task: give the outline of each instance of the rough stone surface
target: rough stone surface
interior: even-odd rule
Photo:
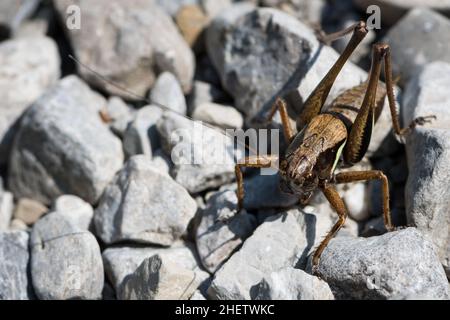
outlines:
[[[9,175],[9,182],[11,190],[17,198],[24,197],[32,198],[48,205],[61,194],[75,194],[90,203],[95,203],[98,199],[106,186],[123,164],[123,154],[120,140],[113,135],[106,125],[102,122],[98,113],[100,108],[107,103],[101,96],[91,91],[87,86],[75,76],[70,76],[61,80],[57,85],[47,92],[27,111],[22,120],[12,151]]]
[[[14,33],[14,31],[20,27],[22,22],[30,16],[31,16],[38,6],[41,0],[20,0],[16,1],[3,1],[0,5],[0,27],[7,30],[2,30],[2,34],[4,31],[6,34],[10,33]]]
[[[195,80],[193,84],[193,88],[189,98],[189,113],[192,114],[196,107],[204,103],[217,102],[223,101],[227,99],[227,95],[221,90],[212,84],[204,81]]]
[[[187,43],[196,51],[200,50],[204,45],[204,31],[208,24],[210,19],[205,13],[200,6],[196,5],[186,5],[179,10],[175,18],[178,27]]]
[[[2,97],[0,103],[0,164],[5,164],[8,159],[7,157],[16,129],[14,125],[26,108],[30,106],[44,91],[55,83],[60,75],[60,59],[56,44],[52,39],[45,37],[37,37],[33,38],[8,40],[0,43],[0,96]]]
[[[133,274],[129,275],[125,281],[121,292],[122,294],[121,298],[127,300],[184,300],[189,298],[194,292],[202,280],[197,278],[195,272],[189,268],[180,266],[176,260],[173,260],[166,256],[161,256],[157,254],[149,258],[146,258]]]
[[[153,167],[151,162],[146,156],[134,156],[127,162],[122,170],[117,174],[115,179],[106,189],[95,212],[94,221],[97,235],[107,244],[120,241],[128,240],[137,242],[158,244],[168,246],[181,237],[197,209],[197,205],[184,188],[175,182],[172,178]]]
[[[170,71],[178,78],[184,91],[188,92],[191,88],[195,62],[193,54],[170,17],[153,0],[134,0],[126,3],[120,0],[81,1],[67,0],[54,2],[61,17],[65,20],[67,6],[76,3],[81,9],[83,27],[78,30],[69,30],[68,33],[76,55],[80,61],[118,84],[143,97],[154,82],[156,71]],[[110,93],[135,99],[136,98],[98,78],[85,69],[80,68],[80,72],[87,81],[106,90]]]
[[[173,17],[175,17],[177,13],[183,6],[197,4],[199,3],[199,0],[173,0],[169,1],[165,0],[156,0],[157,4],[166,12]]]
[[[319,271],[322,277],[330,286],[337,299],[396,299],[409,297],[420,296],[430,299],[450,299],[449,285],[438,257],[433,249],[433,245],[425,239],[416,228],[408,228],[400,231],[391,232],[381,236],[368,238],[356,238],[342,237],[331,240],[329,244],[322,254],[319,266]]]
[[[94,211],[91,205],[80,198],[76,196],[70,195],[64,195],[57,198],[53,205],[52,210],[63,216],[70,221],[81,230],[89,230],[91,227]]]
[[[130,108],[122,99],[116,96],[112,96],[114,97],[109,98],[107,106],[106,105],[107,115],[110,117],[111,121],[109,125],[112,131],[120,137],[124,137],[124,135],[129,123],[134,120],[135,114],[134,109]]]
[[[29,258],[28,242],[29,236],[27,232],[23,231],[12,231],[8,232],[0,232],[0,300],[27,300],[33,297],[30,278],[28,274]]]
[[[394,74],[401,74],[403,81],[410,79],[417,71],[417,69],[433,61],[443,61],[450,62],[450,34],[447,32],[450,27],[450,20],[436,12],[425,8],[418,8],[412,10],[393,27],[389,31],[385,40],[391,46],[393,69]]]
[[[160,107],[149,105],[151,106],[146,106],[138,110],[133,121],[128,126],[124,134],[123,142],[123,146],[126,156],[129,157],[139,154],[143,154],[152,157],[152,150],[156,150],[159,146],[159,136],[156,128],[156,124],[161,117],[163,112]]]
[[[34,225],[31,235],[30,243],[31,249],[31,271],[35,292],[39,299],[100,299],[104,283],[104,272],[100,248],[95,238],[90,232],[79,229],[69,220],[57,213],[51,213],[42,218]]]
[[[260,282],[258,286],[256,299],[259,300],[333,300],[334,297],[327,283],[320,279],[309,274],[302,270],[289,267],[287,267],[271,273],[268,278]]]
[[[169,112],[164,114],[162,119],[158,122],[157,127],[161,137],[163,148],[166,154],[170,156],[174,165],[172,173],[174,179],[184,187],[191,193],[196,193],[211,188],[218,187],[233,180],[235,176],[234,166],[235,167],[234,155],[239,159],[243,157],[242,151],[238,150],[234,151],[234,141],[220,132],[203,125],[199,122],[195,122],[175,114]]]
[[[401,0],[353,0],[354,3],[361,9],[365,11],[369,5],[375,5],[379,6],[382,13],[382,24],[387,26],[391,25],[395,23],[410,10],[420,6],[421,7],[426,7],[433,10],[441,12],[448,15],[450,14],[450,1],[446,0],[411,0],[407,1]]]
[[[196,231],[196,243],[199,256],[204,267],[213,274],[222,264],[243,242],[253,231],[256,226],[256,220],[254,216],[248,214],[244,211],[236,213],[237,207],[237,198],[234,190],[227,190],[217,192],[210,196],[202,213],[201,221]],[[217,221],[219,217],[227,216],[235,214],[235,216],[225,223]]]
[[[176,77],[172,73],[168,72],[164,72],[159,75],[150,94],[150,99],[152,103],[159,104],[164,106],[178,113],[186,114],[187,108],[186,101],[179,83]]]
[[[209,297],[216,299],[248,299],[256,297],[258,284],[273,272],[285,267],[305,267],[308,254],[321,239],[331,226],[331,222],[328,216],[314,213],[306,213],[297,209],[292,209],[274,216],[267,218],[265,222],[256,229],[252,236],[247,239],[240,250],[234,254],[217,272],[208,290]]]
[[[192,118],[195,120],[203,121],[224,129],[229,129],[242,128],[243,124],[243,118],[240,112],[231,106],[228,106],[215,103],[208,102],[199,105],[195,108],[192,114]]]
[[[337,53],[332,48],[320,46],[312,30],[291,16],[275,9],[265,8],[254,10],[248,6],[242,8],[238,6],[233,6],[214,19],[207,33],[207,48],[213,63],[220,74],[223,86],[235,99],[236,107],[249,117],[255,116],[261,109],[265,114],[277,95],[282,95],[297,88],[300,98],[304,101],[338,57]],[[333,97],[344,88],[349,88],[360,83],[365,77],[365,72],[348,62],[337,79],[329,97]],[[295,103],[294,110],[298,107],[299,103]]]
[[[448,93],[448,88],[450,84],[450,63],[434,62],[425,67],[420,74],[410,81],[405,91],[404,106],[404,122],[408,123],[414,118],[420,116],[434,115],[438,117],[430,123],[417,128],[407,137],[406,146],[409,174],[405,189],[405,202],[408,222],[416,226],[433,241],[437,248],[437,251],[443,262],[448,253],[447,248],[450,238],[449,226],[450,222],[450,190],[446,187],[450,178],[450,112],[448,107],[450,100]]]
[[[103,253],[103,259],[107,276],[110,282],[118,293],[126,277],[134,273],[144,260],[155,255],[161,256],[166,255],[171,259],[177,261],[180,267],[191,269],[196,271],[199,277],[205,278],[204,277],[205,272],[199,269],[192,244],[180,242],[175,242],[170,248],[150,247],[127,247],[123,246],[119,247],[113,247],[106,249]]]
[[[9,192],[3,191],[0,188],[0,232],[2,231],[6,231],[9,227],[12,218],[14,206],[13,199],[13,194]]]

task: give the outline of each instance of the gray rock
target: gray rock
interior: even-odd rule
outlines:
[[[222,265],[253,231],[256,226],[256,220],[254,216],[248,214],[244,211],[236,213],[237,207],[237,198],[235,192],[231,190],[227,190],[217,192],[210,196],[202,213],[201,221],[196,231],[196,243],[199,256],[203,265],[209,272],[214,273]],[[217,221],[221,216],[235,215],[225,223]]]
[[[41,0],[19,0],[13,2],[9,1],[5,1],[0,4],[0,27],[5,28],[8,32],[12,33],[20,27],[21,23],[31,16],[39,5]]]
[[[301,100],[305,100],[339,56],[332,48],[320,46],[312,30],[291,16],[275,9],[265,8],[254,10],[233,6],[214,19],[207,33],[207,48],[213,63],[220,74],[223,86],[235,99],[236,107],[249,118],[259,113],[265,113],[271,105],[275,97],[297,89]],[[366,76],[364,72],[350,63],[347,63],[332,89],[330,97],[334,97],[342,90],[359,84]],[[299,107],[297,103],[294,109]]]
[[[388,26],[389,26],[395,23],[403,16],[409,11],[417,7],[426,7],[443,13],[448,15],[450,12],[450,1],[446,0],[426,0],[428,1],[418,0],[407,1],[399,0],[353,0],[353,3],[357,6],[362,10],[366,10],[368,6],[373,5],[379,6],[382,13],[382,24]]]
[[[32,199],[26,198],[22,198],[18,200],[18,201],[14,211],[14,218],[22,221],[28,225],[32,225],[43,215],[48,212],[48,208],[41,203]]]
[[[52,39],[45,37],[35,37],[37,38],[17,39],[5,41],[0,44],[0,61],[2,61],[0,68],[0,95],[2,98],[0,102],[0,164],[5,164],[8,160],[10,149],[16,130],[15,124],[26,108],[42,95],[45,90],[54,84],[60,76],[60,60],[58,50],[55,43]]]
[[[208,16],[212,18],[216,16],[225,10],[233,4],[233,0],[224,0],[220,1],[212,0],[200,0],[201,5],[203,9]]]
[[[144,243],[150,243],[168,246],[181,237],[186,230],[197,209],[197,205],[184,188],[175,182],[172,178],[153,167],[150,159],[142,155],[132,157],[125,165],[123,169],[117,174],[114,180],[106,189],[95,212],[94,221],[97,235],[107,244],[127,240]]]
[[[166,255],[171,259],[177,262],[180,267],[191,269],[198,273],[198,277],[204,278],[205,272],[199,269],[197,261],[194,252],[193,245],[177,241],[170,248],[152,247],[127,247],[123,246],[119,247],[113,247],[106,249],[103,253],[103,260],[107,277],[115,289],[118,294],[123,284],[125,279],[130,275],[135,272],[145,259],[149,258],[155,255],[163,256]]]
[[[176,77],[172,73],[168,72],[162,72],[158,77],[150,94],[150,99],[152,103],[159,104],[164,106],[178,113],[182,114],[186,114],[187,110],[186,101],[179,83]]]
[[[406,143],[407,159],[409,171],[408,179],[405,188],[405,200],[408,223],[413,224],[432,240],[436,246],[437,252],[443,262],[448,253],[447,248],[450,238],[449,226],[450,220],[450,213],[448,209],[450,205],[450,190],[446,187],[450,178],[449,168],[450,150],[450,112],[448,108],[450,101],[448,90],[450,83],[450,63],[434,62],[425,67],[422,72],[412,79],[405,90],[404,107],[404,123],[408,123],[414,118],[420,116],[434,115],[438,118],[430,123],[415,129],[407,138]]]
[[[174,166],[172,173],[174,179],[191,193],[196,193],[211,188],[218,187],[233,180],[235,176],[234,166],[235,167],[234,156],[239,159],[243,157],[242,150],[234,150],[234,140],[220,132],[204,125],[199,122],[195,122],[173,113],[167,112],[157,124],[158,132],[160,133],[163,148],[166,154],[170,156]]]
[[[57,213],[50,213],[38,221],[33,228],[30,241],[31,251],[31,271],[35,292],[39,299],[100,299],[104,283],[104,272],[100,248],[94,236],[89,232],[80,229],[63,216]]]
[[[406,81],[412,77],[417,71],[421,67],[433,61],[443,61],[450,62],[450,35],[447,31],[450,27],[450,20],[436,12],[425,8],[417,8],[412,10],[393,27],[389,31],[385,40],[391,46],[392,58],[392,65],[394,74],[401,74],[402,81]]]
[[[29,260],[29,253],[28,244],[29,236],[27,232],[21,231],[12,231],[8,232],[0,232],[0,300],[27,300],[33,297],[30,278],[28,274]]]
[[[184,92],[188,92],[191,88],[195,62],[193,54],[189,47],[181,36],[172,20],[153,0],[135,0],[125,3],[120,0],[81,1],[67,0],[62,0],[54,3],[60,16],[65,19],[67,7],[72,4],[76,4],[81,8],[82,20],[82,28],[78,30],[67,30],[76,55],[80,61],[114,82],[140,96],[144,96],[153,85],[156,71],[171,71],[179,80]],[[100,87],[113,94],[132,99],[137,98],[107,83],[84,68],[80,68],[81,75],[90,83]]]
[[[156,150],[151,161],[153,166],[160,172],[162,173],[166,173],[170,175],[170,171],[172,170],[173,165],[170,160],[161,149],[157,149],[159,150]]]
[[[217,102],[226,100],[226,94],[221,90],[212,84],[203,81],[195,80],[193,84],[192,92],[191,92],[189,100],[189,105],[190,115],[192,112],[198,106],[204,103]]]
[[[126,156],[129,157],[139,154],[143,154],[152,157],[152,150],[156,150],[160,146],[158,133],[155,125],[162,116],[163,111],[159,107],[150,105],[138,110],[133,121],[128,126],[125,132],[123,140],[123,146]]]
[[[73,223],[76,227],[82,230],[89,230],[91,226],[94,213],[94,210],[91,205],[80,198],[76,196],[70,195],[64,195],[57,198],[52,207],[53,211],[57,213]]]
[[[425,296],[429,299],[450,299],[449,285],[442,267],[431,243],[426,240],[416,228],[408,228],[403,230],[388,233],[381,236],[368,238],[350,238],[344,237],[333,239],[323,252],[319,266],[319,271],[322,277],[330,286],[337,299],[387,299],[412,296]]]
[[[287,267],[271,273],[267,279],[265,279],[259,283],[257,291],[256,300],[333,300],[334,297],[327,283],[320,279],[309,274],[302,270],[291,267]]]
[[[325,4],[325,0],[266,0],[262,0],[260,5],[270,7],[277,8],[291,15],[297,17],[301,21],[305,21],[313,25],[320,25],[322,16],[322,12],[324,8]]]
[[[192,296],[191,296],[189,300],[206,300],[206,299],[203,295],[199,290],[196,290]]]
[[[100,120],[99,111],[106,103],[103,97],[91,91],[88,86],[81,81],[75,76],[68,76],[60,81],[57,85],[47,92],[28,110],[22,119],[12,151],[9,173],[9,184],[11,190],[17,198],[26,197],[48,204],[62,194],[75,194],[90,203],[94,203],[98,200],[104,189],[123,164],[123,154],[120,140],[114,136],[105,124]]]
[[[330,216],[313,213],[306,213],[297,209],[292,209],[269,218],[255,230],[252,236],[247,239],[240,250],[234,254],[216,273],[211,285],[208,289],[209,298],[220,299],[248,299],[256,297],[258,285],[264,278],[268,278],[271,273],[285,267],[302,267],[306,265],[307,257],[331,226]]]
[[[111,123],[109,124],[112,131],[118,135],[118,136],[123,138],[127,129],[129,123],[135,118],[135,114],[134,109],[130,108],[121,98],[114,96],[108,99],[108,103],[106,108],[108,116],[111,118]]]
[[[203,121],[224,129],[229,129],[242,128],[243,124],[243,118],[240,112],[231,106],[228,106],[210,102],[199,104],[193,111],[192,118],[195,120]]]
[[[133,274],[129,275],[125,281],[123,286],[121,299],[130,300],[184,300],[189,298],[195,291],[203,279],[197,278],[196,273],[192,270],[188,268],[180,266],[177,261],[169,258],[168,256],[157,254],[149,258],[146,258]]]
[[[40,37],[44,36],[48,33],[49,27],[49,21],[45,19],[41,18],[37,19],[35,19],[26,21],[17,29],[14,32],[13,38],[27,38]]]
[[[8,230],[12,218],[14,206],[13,199],[13,194],[9,192],[0,190],[0,232]]]

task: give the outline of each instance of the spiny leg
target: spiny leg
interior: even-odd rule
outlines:
[[[349,58],[352,53],[368,32],[365,22],[361,21],[353,26],[353,34],[348,44],[338,59],[306,100],[303,105],[303,109],[297,120],[297,130],[299,131],[315,116],[319,114],[328,96],[332,86],[345,63]],[[351,31],[345,30],[343,32],[329,36],[331,40],[334,40],[350,32]]]
[[[240,161],[235,165],[235,172],[237,184],[238,211],[239,212],[243,207],[244,191],[243,180],[243,176],[241,168],[243,167],[264,168],[270,168],[274,162],[278,160],[278,155],[268,155],[266,156],[252,156],[246,157]]]
[[[342,172],[335,175],[335,183],[348,183],[360,181],[377,180],[381,181],[382,185],[382,191],[383,211],[384,223],[387,230],[390,231],[394,230],[391,220],[390,210],[389,205],[389,184],[387,178],[382,171],[376,170],[368,170],[366,171],[358,171]]]
[[[285,138],[288,143],[292,140],[293,136],[295,135],[290,122],[289,117],[287,112],[286,103],[282,98],[278,97],[275,102],[271,108],[267,118],[267,122],[271,121],[277,110],[280,112],[281,119]]]
[[[320,261],[320,257],[322,253],[330,241],[336,234],[344,224],[347,216],[347,209],[342,199],[339,195],[335,187],[331,184],[327,184],[320,188],[327,199],[338,215],[338,220],[329,232],[313,254],[312,267],[313,274],[318,275],[318,266]]]
[[[418,125],[422,125],[428,122],[432,119],[437,119],[434,115],[415,118],[407,127],[401,128],[397,111],[396,109],[394,91],[394,82],[392,78],[392,70],[390,49],[389,45],[385,44],[379,45],[384,49],[385,55],[384,53],[385,75],[386,85],[388,100],[394,131],[398,136],[403,136],[409,131]]]

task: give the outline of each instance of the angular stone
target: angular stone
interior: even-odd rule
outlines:
[[[178,11],[183,7],[187,5],[193,5],[198,4],[199,0],[173,0],[169,1],[165,0],[156,0],[156,3],[166,12],[173,17],[175,17]]]
[[[191,117],[195,120],[203,121],[221,128],[224,129],[231,129],[242,128],[243,124],[243,118],[240,112],[231,106],[227,106],[215,103],[208,102],[199,105],[195,108]]]
[[[90,232],[79,229],[69,220],[57,213],[50,213],[38,221],[33,228],[30,241],[32,259],[31,260],[31,270],[34,290],[39,299],[55,299],[59,300],[66,299],[100,299],[104,283],[104,273],[100,248],[95,238]]]
[[[41,203],[37,201],[27,198],[20,198],[15,208],[14,213],[14,218],[22,221],[28,225],[32,225],[33,224],[40,219],[41,216],[48,212],[48,208]]]
[[[138,110],[133,121],[128,126],[124,134],[123,143],[123,147],[127,157],[130,157],[134,155],[143,154],[152,157],[152,150],[156,150],[160,145],[158,133],[156,127],[157,122],[162,116],[163,111],[159,107],[150,105]]]
[[[117,292],[119,292],[122,285],[127,277],[136,271],[140,264],[141,265],[144,260],[155,255],[161,256],[166,255],[173,260],[177,261],[181,267],[194,270],[198,273],[198,277],[202,277],[205,272],[199,269],[194,253],[193,245],[188,243],[176,242],[170,248],[150,247],[127,247],[123,246],[117,247],[113,247],[106,249],[103,253],[103,260],[107,277]]]
[[[6,33],[1,36],[5,36],[13,32],[20,27],[21,23],[33,14],[38,6],[39,6],[40,0],[19,0],[14,2],[8,1],[3,1],[0,5],[0,28],[2,28],[1,33]]]
[[[235,176],[235,162],[234,158],[241,159],[243,156],[242,150],[234,150],[234,140],[218,131],[204,125],[199,122],[195,122],[173,113],[166,112],[158,123],[157,128],[162,140],[162,145],[166,154],[170,156],[174,166],[172,173],[175,180],[188,190],[191,193],[196,193],[211,188],[215,188],[220,186],[233,180]]]
[[[217,192],[210,196],[202,213],[201,221],[196,230],[196,243],[199,256],[203,265],[209,272],[214,273],[233,253],[253,231],[256,226],[256,221],[255,217],[243,211],[236,215],[237,206],[237,200],[236,193],[231,190],[226,190]],[[236,214],[232,218],[225,223],[217,221],[219,217],[231,215]]]
[[[91,205],[80,198],[76,196],[70,195],[64,195],[57,198],[53,205],[52,210],[63,216],[70,221],[81,230],[90,230],[94,213],[94,211]]]
[[[420,296],[430,299],[450,299],[449,285],[438,257],[433,249],[433,245],[423,237],[421,233],[414,228],[408,228],[403,230],[388,233],[381,236],[368,238],[358,238],[342,237],[331,240],[329,244],[323,252],[319,266],[320,275],[330,286],[337,299],[402,299]]]
[[[450,27],[450,20],[444,16],[436,12],[426,8],[417,8],[410,11],[394,26],[389,31],[385,40],[391,47],[393,72],[402,76],[401,81],[406,81],[412,77],[416,73],[418,69],[433,61],[441,61],[450,62],[450,34],[447,32]]]
[[[210,19],[204,12],[200,6],[196,5],[186,5],[181,8],[177,13],[175,19],[176,23],[182,34],[187,43],[196,51],[201,50],[204,45],[204,31],[208,24]]]
[[[212,84],[203,81],[195,80],[193,84],[193,88],[189,100],[189,106],[190,114],[192,114],[196,107],[204,103],[217,102],[226,100],[227,96],[224,92]]]
[[[448,107],[450,100],[448,93],[448,88],[450,84],[450,63],[435,62],[426,66],[421,73],[412,79],[405,90],[404,105],[404,122],[408,123],[414,118],[420,116],[434,115],[437,117],[432,122],[417,128],[407,137],[406,143],[407,159],[409,171],[408,179],[405,188],[405,201],[408,223],[414,225],[433,241],[437,252],[443,262],[448,253],[447,248],[450,238],[449,226],[450,222],[450,190],[446,187],[450,178],[450,112]]]
[[[135,110],[131,108],[120,98],[116,96],[112,96],[114,97],[109,98],[108,103],[106,109],[107,113],[111,120],[110,125],[111,130],[119,136],[123,138],[126,131],[129,123],[135,118]]]
[[[235,99],[236,107],[250,119],[258,113],[258,117],[267,112],[276,97],[297,89],[300,100],[294,103],[293,109],[299,111],[300,102],[305,100],[339,56],[332,48],[320,46],[312,30],[291,16],[278,10],[269,8],[262,8],[251,11],[249,7],[240,8],[233,6],[214,19],[207,33],[207,44],[208,52],[221,77],[223,86]],[[360,83],[366,76],[364,72],[350,63],[347,63],[338,77],[330,95],[330,99],[343,90]]]
[[[157,254],[149,258],[146,258],[133,274],[129,275],[126,279],[123,286],[121,299],[130,300],[184,300],[190,298],[202,280],[196,277],[196,273],[190,269],[179,265],[176,260],[173,260],[166,256],[161,256]]]
[[[188,92],[191,88],[195,62],[193,54],[170,17],[153,0],[134,0],[126,3],[120,0],[81,1],[67,0],[55,1],[56,10],[65,22],[67,14],[66,10],[69,5],[77,4],[81,9],[82,29],[67,30],[77,58],[84,64],[89,66],[97,72],[137,95],[144,96],[153,85],[156,72],[171,71],[179,80],[184,92]],[[104,89],[109,93],[132,99],[137,98],[104,81],[84,68],[80,68],[81,75],[90,83]]]
[[[12,231],[8,232],[0,232],[0,300],[27,300],[33,298],[31,283],[28,271],[29,263],[29,251],[28,244],[29,236],[27,232],[23,231]]]
[[[90,90],[88,86],[75,76],[68,76],[60,81],[57,85],[43,95],[26,113],[23,118],[13,147],[9,172],[9,184],[11,190],[17,198],[24,197],[32,198],[48,205],[61,194],[75,194],[90,203],[94,203],[98,200],[104,189],[123,164],[123,154],[120,140],[114,136],[105,124],[100,120],[99,111],[106,103],[104,98]]]
[[[146,243],[150,243],[168,246],[181,237],[186,230],[197,209],[197,205],[184,188],[175,182],[172,178],[153,167],[150,159],[141,155],[130,158],[123,168],[116,176],[114,180],[106,189],[95,212],[94,221],[97,235],[107,244],[125,240]]]
[[[45,90],[55,84],[60,75],[60,58],[56,44],[52,39],[45,37],[37,37],[33,38],[8,40],[0,43],[0,96],[2,97],[0,103],[0,164],[5,164],[8,160],[10,149],[16,130],[15,124],[24,111],[37,99],[43,94]]]
[[[334,297],[327,283],[317,277],[312,276],[302,270],[290,267],[286,267],[277,271],[272,272],[267,279],[263,279],[258,285],[256,300],[333,300]]]
[[[298,209],[292,209],[269,218],[255,230],[252,236],[247,239],[240,250],[234,254],[216,273],[211,285],[208,289],[208,297],[216,299],[248,299],[256,297],[258,284],[273,272],[285,267],[305,267],[308,256],[331,226],[331,222],[328,216],[315,213],[306,213]]]
[[[159,104],[168,108],[178,113],[182,114],[186,114],[187,108],[186,101],[179,83],[176,77],[172,73],[168,72],[164,72],[159,75],[155,83],[153,88],[150,93],[150,99],[152,103]]]

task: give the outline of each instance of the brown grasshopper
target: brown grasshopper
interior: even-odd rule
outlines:
[[[344,224],[348,213],[345,205],[335,188],[335,184],[369,180],[378,180],[382,182],[383,213],[385,226],[388,231],[393,230],[389,207],[389,189],[387,177],[380,170],[374,170],[333,173],[342,157],[344,166],[352,166],[361,160],[366,153],[374,124],[381,112],[387,94],[392,119],[394,132],[401,137],[417,125],[422,125],[434,116],[416,118],[406,128],[401,128],[396,110],[391,67],[390,49],[388,45],[379,43],[373,45],[371,68],[367,81],[340,94],[331,104],[328,109],[323,108],[325,101],[336,78],[351,54],[368,32],[364,22],[359,22],[347,29],[328,36],[322,36],[322,41],[326,42],[333,41],[351,32],[352,36],[342,54],[306,100],[296,122],[297,133],[293,132],[289,120],[285,101],[281,98],[277,98],[268,115],[269,122],[277,110],[280,112],[284,135],[289,145],[284,154],[280,157],[274,155],[262,156],[249,156],[235,166],[237,185],[238,209],[242,208],[244,195],[242,167],[250,167],[265,168],[272,167],[275,161],[280,160],[281,189],[286,192],[298,195],[301,203],[305,203],[316,189],[320,189],[338,214],[338,220],[314,252],[312,261],[313,273],[317,273],[320,256],[329,242]],[[386,86],[377,86],[383,60],[384,62]]]

